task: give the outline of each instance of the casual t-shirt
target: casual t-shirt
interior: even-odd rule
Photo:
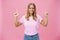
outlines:
[[[34,35],[38,33],[37,28],[38,30],[38,24],[42,21],[42,17],[38,15],[37,16],[37,20],[35,21],[32,16],[30,16],[28,22],[27,19],[26,20],[25,15],[21,17],[19,21],[24,24],[25,30],[24,29],[24,34],[30,35]]]

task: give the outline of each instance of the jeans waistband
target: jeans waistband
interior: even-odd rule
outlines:
[[[26,36],[37,36],[38,34],[38,33],[34,35],[30,35],[24,34]]]

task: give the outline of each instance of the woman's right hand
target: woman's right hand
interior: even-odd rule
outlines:
[[[14,13],[14,17],[18,17],[19,15],[17,9]]]
[[[16,10],[13,15],[14,15],[15,26],[18,27],[20,25],[20,21],[19,23],[18,18],[19,14],[17,10]]]

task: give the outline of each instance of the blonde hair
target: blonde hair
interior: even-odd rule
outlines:
[[[30,16],[29,9],[30,5],[33,5],[34,7],[34,13],[32,15],[34,20],[36,21],[37,19],[36,11],[36,7],[34,3],[30,3],[28,6],[27,13],[25,17],[28,21]]]

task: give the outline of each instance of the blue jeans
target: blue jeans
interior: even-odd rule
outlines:
[[[29,35],[24,34],[24,40],[39,40],[39,38],[38,34],[32,35],[31,36]]]

